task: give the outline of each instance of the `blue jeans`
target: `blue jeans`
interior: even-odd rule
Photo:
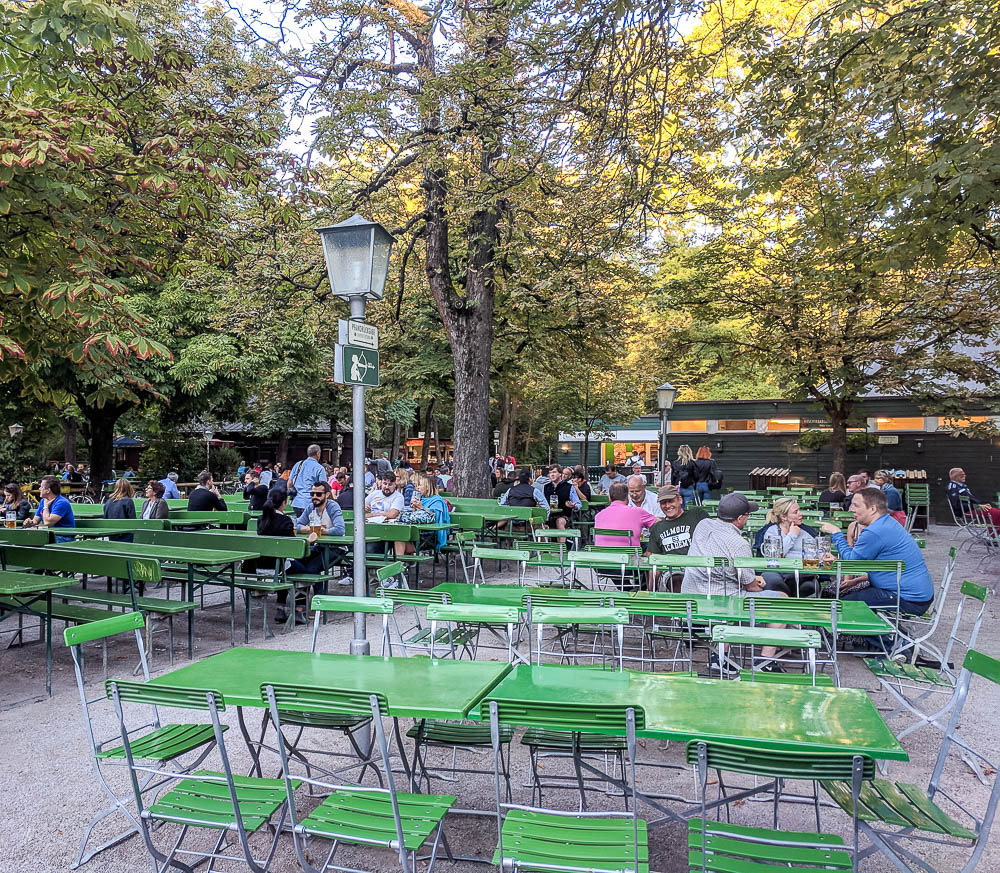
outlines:
[[[708,482],[697,482],[695,486],[699,495],[701,500],[703,501],[710,498],[711,490]]]
[[[695,491],[694,487],[680,487],[679,489],[683,502],[683,507],[687,508],[689,504],[693,504],[695,499]]]
[[[893,591],[870,586],[855,592],[849,592],[842,595],[840,599],[862,601],[873,607],[878,606],[895,606],[897,601],[897,594]],[[901,612],[913,615],[923,615],[933,602],[933,598],[925,601],[910,601],[904,598],[900,598],[899,603]]]

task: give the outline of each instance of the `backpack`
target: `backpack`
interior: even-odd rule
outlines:
[[[724,477],[722,471],[717,467],[716,462],[712,460],[711,465],[709,483],[710,490],[719,490],[722,488]]]

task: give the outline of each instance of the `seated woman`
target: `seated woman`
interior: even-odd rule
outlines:
[[[103,516],[107,519],[136,519],[136,512],[134,500],[134,489],[131,483],[125,478],[121,478],[117,482],[112,493],[103,506]]]
[[[404,506],[409,507],[416,487],[415,479],[419,476],[416,472],[405,468],[400,468],[396,473],[397,486],[403,497]]]
[[[802,559],[803,553],[803,544],[807,541],[815,542],[819,532],[810,526],[802,523],[802,513],[796,499],[791,497],[782,497],[776,499],[767,514],[767,523],[756,535],[754,547],[758,555],[763,555],[762,546],[767,538],[777,536],[781,541],[781,557]],[[807,576],[800,572],[798,594],[795,589],[795,576],[794,572],[767,570],[762,573],[766,590],[780,591],[787,596],[813,596],[816,591],[816,576]]]
[[[888,470],[878,470],[873,477],[874,485],[884,492],[886,496],[889,514],[901,524],[906,525],[906,514],[903,510],[902,493],[894,486],[892,475]]]
[[[284,512],[288,494],[283,487],[271,488],[262,507],[257,529],[257,534],[261,536],[295,536],[295,527],[293,519]],[[242,568],[244,572],[255,572],[260,575],[274,575],[275,571],[274,563],[269,559],[261,559],[267,562],[262,564],[255,560],[244,562]],[[298,559],[285,560],[285,570],[287,574],[307,574],[315,571],[314,567],[308,566]],[[279,623],[287,620],[286,604],[288,591],[278,591],[277,596],[277,608],[274,618]],[[295,624],[305,624],[308,620],[304,608],[296,608]],[[314,543],[317,538],[316,533],[310,533],[309,538],[310,543]]]
[[[839,472],[835,472],[830,475],[828,486],[821,494],[818,501],[821,504],[827,504],[832,508],[839,510],[847,493],[847,485],[846,480],[843,474]]]
[[[16,522],[21,523],[31,515],[31,507],[27,499],[23,496],[21,488],[18,484],[11,482],[4,486],[3,502],[0,506],[0,517],[6,520],[8,514],[13,512]]]
[[[145,520],[156,519],[169,519],[169,506],[163,498],[165,488],[159,480],[148,480],[145,490],[145,501],[142,508],[141,518]]]
[[[423,513],[425,518],[424,523],[445,524],[450,523],[450,512],[447,502],[437,493],[438,489],[435,479],[425,474],[417,474],[415,490],[408,507],[401,516],[402,521],[410,519],[412,523],[419,523],[417,513]],[[448,530],[422,532],[417,548],[432,547],[436,553],[447,543]],[[412,542],[396,542],[395,547],[397,555],[412,554],[417,550]]]

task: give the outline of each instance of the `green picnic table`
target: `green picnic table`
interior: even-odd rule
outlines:
[[[486,695],[470,718],[488,722],[490,701],[497,701],[501,723],[584,733],[612,733],[602,727],[602,713],[621,712],[630,706],[636,710],[637,736],[677,741],[708,740],[743,746],[750,749],[816,753],[862,754],[876,759],[905,761],[909,758],[864,690],[826,687],[726,681],[630,671],[608,671],[569,665],[518,665]],[[665,813],[666,818],[650,824],[701,814],[701,803],[690,806],[685,817],[647,796],[644,801]]]
[[[507,662],[466,661],[438,658],[385,657],[269,650],[252,648],[234,648],[152,679],[152,684],[173,687],[212,689],[222,694],[226,704],[238,707],[238,721],[258,772],[260,765],[255,747],[260,743],[251,738],[244,721],[243,707],[264,708],[260,686],[269,681],[308,686],[337,688],[384,695],[390,715],[394,718],[461,720],[470,716],[481,701],[511,669]],[[404,747],[396,728],[400,751]]]
[[[129,557],[154,559],[162,563],[186,566],[187,601],[195,601],[195,586],[214,584],[229,588],[231,612],[231,642],[235,645],[235,591],[236,587],[235,566],[245,560],[252,560],[260,557],[259,552],[253,551],[248,546],[247,550],[217,549],[207,549],[122,542],[108,542],[97,540],[56,544],[45,548],[54,548],[95,552]],[[193,630],[194,610],[188,612],[188,656],[193,659]]]
[[[23,628],[20,624],[21,616],[28,615],[40,617],[44,625],[46,653],[46,693],[51,697],[52,657],[51,632],[52,618],[52,591],[66,585],[66,578],[27,573],[0,571],[0,620],[14,614],[19,616],[18,638],[23,646]]]

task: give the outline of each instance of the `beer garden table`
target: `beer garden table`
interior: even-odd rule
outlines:
[[[229,588],[231,611],[231,641],[235,641],[235,566],[243,561],[259,558],[261,554],[252,550],[250,540],[245,551],[192,548],[123,542],[106,542],[98,540],[54,544],[45,548],[54,548],[96,552],[123,556],[158,560],[162,564],[173,564],[186,566],[187,600],[195,601],[194,592],[196,585],[214,584]],[[188,616],[188,657],[193,658],[193,633],[194,611],[189,611]]]

